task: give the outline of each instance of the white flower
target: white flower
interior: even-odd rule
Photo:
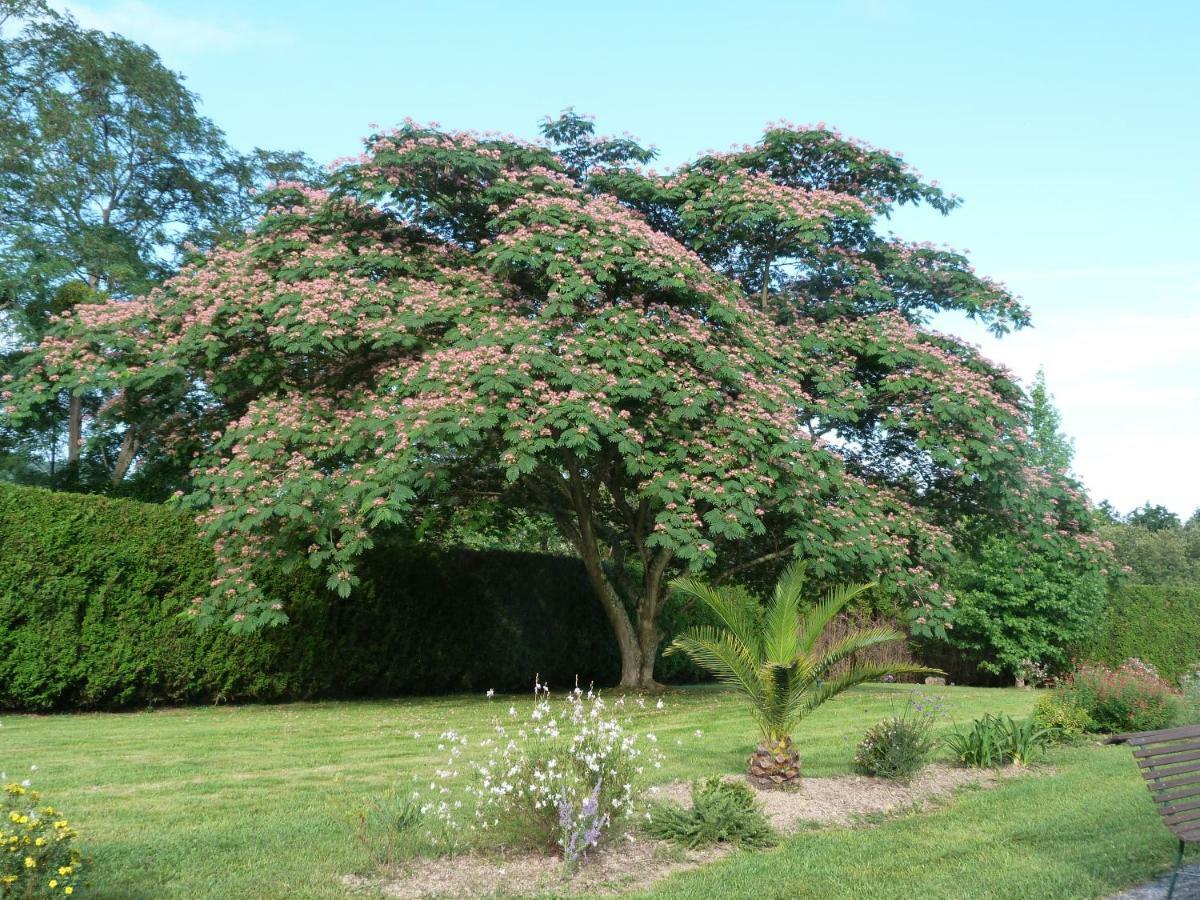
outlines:
[[[485,696],[489,699],[493,698],[495,694],[495,689],[488,689]]]
[[[664,703],[662,699],[659,699],[656,704],[656,709],[660,710],[664,708]]]

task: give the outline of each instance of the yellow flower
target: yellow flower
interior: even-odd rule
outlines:
[[[40,847],[46,844],[46,840],[42,837],[38,837],[34,842],[36,846]]]
[[[48,883],[49,887],[52,889],[57,887],[58,883],[57,879],[51,879]]]
[[[69,895],[73,893],[73,887],[69,885],[63,889],[65,894]]]
[[[33,868],[37,866],[37,861],[34,857],[26,856],[24,863],[26,868]]]
[[[71,867],[67,866],[63,866],[58,869],[58,874],[61,876],[65,876],[70,875],[72,871]]]

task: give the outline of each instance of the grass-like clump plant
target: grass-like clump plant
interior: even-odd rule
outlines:
[[[1183,713],[1181,717],[1181,724],[1200,724],[1200,664],[1196,664],[1180,678],[1180,688],[1183,699]]]
[[[689,810],[672,803],[660,803],[653,808],[644,830],[652,837],[671,841],[689,849],[695,849],[719,843],[730,843],[744,848],[759,849],[775,845],[778,838],[749,786],[712,777],[702,782],[692,782],[692,806]]]
[[[973,722],[972,727],[965,731],[956,729],[942,740],[960,764],[974,768],[988,768],[1008,765],[1025,766],[1043,753],[1050,740],[1050,732],[1032,717],[1018,721],[1009,716],[988,714]]]

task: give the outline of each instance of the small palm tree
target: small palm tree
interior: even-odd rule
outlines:
[[[667,648],[666,653],[683,652],[722,681],[733,685],[749,698],[763,739],[748,762],[750,779],[761,787],[779,788],[798,785],[801,761],[792,741],[792,730],[806,715],[831,698],[856,685],[891,675],[914,673],[940,674],[939,670],[908,664],[874,664],[857,662],[854,654],[876,645],[904,639],[903,633],[889,627],[873,627],[854,631],[820,652],[816,648],[826,627],[851,601],[875,585],[869,583],[832,588],[821,601],[802,611],[805,568],[801,562],[787,567],[775,586],[772,600],[765,608],[741,590],[721,590],[693,578],[682,578],[672,583],[675,589],[700,601],[714,613],[723,626],[695,626],[682,634]],[[830,675],[835,665],[850,660],[842,673]]]

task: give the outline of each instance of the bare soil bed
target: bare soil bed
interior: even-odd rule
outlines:
[[[571,875],[565,876],[559,858],[537,853],[469,854],[442,858],[415,860],[403,869],[376,877],[345,876],[344,882],[348,887],[378,890],[385,896],[405,900],[551,894],[616,894],[643,889],[673,873],[707,864],[734,851],[725,845],[699,851],[687,851],[665,842],[650,840],[634,834],[593,855]],[[798,791],[754,791],[773,825],[785,835],[806,827],[867,824],[881,817],[921,809],[928,803],[943,800],[962,786],[986,787],[1028,771],[1023,769],[979,770],[932,764],[908,785],[856,775],[805,779]],[[690,784],[681,782],[652,788],[652,798],[691,806]],[[727,780],[744,780],[743,776],[730,775]]]
[[[945,797],[962,786],[990,786],[1002,779],[1022,774],[1029,770],[1013,767],[998,769],[973,769],[934,764],[927,767],[909,784],[856,775],[848,775],[825,778],[804,778],[798,791],[766,791],[756,789],[756,794],[772,824],[783,833],[790,833],[805,825],[853,825],[882,815],[922,808],[927,801]],[[657,797],[691,807],[690,784],[679,782],[658,788]],[[741,776],[730,775],[726,781],[744,780]]]
[[[472,854],[414,861],[403,870],[374,878],[347,876],[343,881],[347,886],[374,889],[386,897],[407,900],[435,898],[521,897],[548,894],[618,894],[643,889],[675,872],[697,867],[727,855],[734,848],[724,845],[698,851],[683,850],[667,843],[632,835],[590,856],[573,874],[564,874],[561,858],[538,853]]]

